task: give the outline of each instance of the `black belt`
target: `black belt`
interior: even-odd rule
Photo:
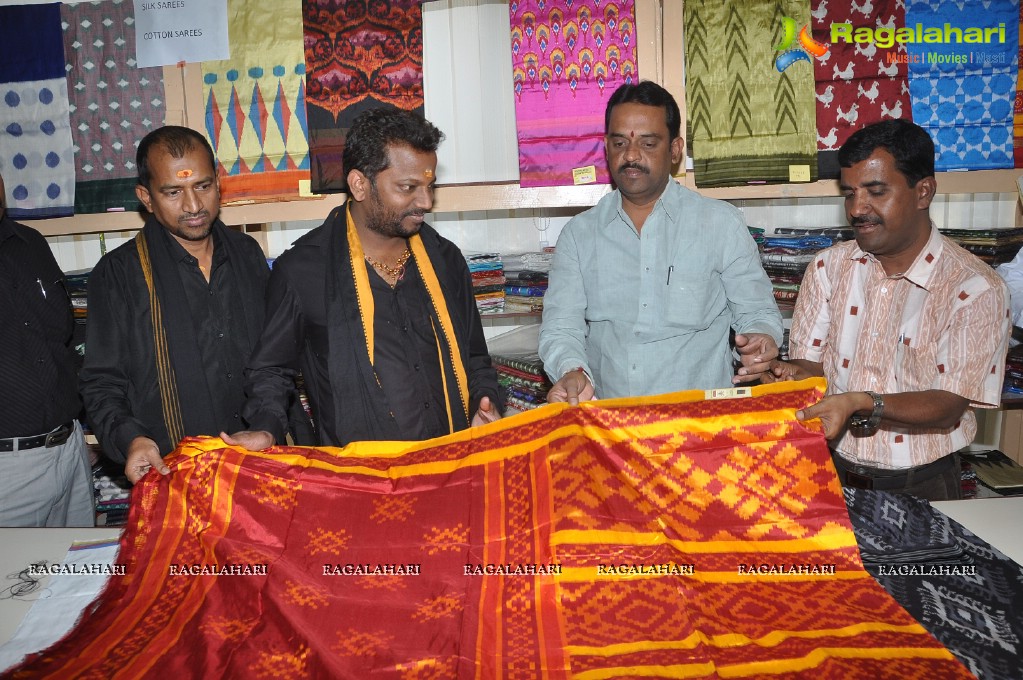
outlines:
[[[832,455],[835,464],[843,470],[845,478],[844,486],[855,488],[881,490],[887,490],[903,488],[907,486],[912,476],[912,483],[925,481],[941,474],[954,467],[956,458],[955,454],[949,454],[931,463],[916,467],[898,470],[887,470],[860,465],[847,461],[836,453]]]
[[[74,430],[74,421],[70,421],[48,433],[29,437],[0,438],[0,452],[13,452],[17,446],[18,451],[43,447],[52,447],[64,444]]]

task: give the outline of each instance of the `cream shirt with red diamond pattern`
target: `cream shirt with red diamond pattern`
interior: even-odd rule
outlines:
[[[790,358],[822,362],[829,394],[869,390],[884,394],[940,389],[968,398],[973,406],[996,407],[1000,402],[1010,320],[1008,289],[992,268],[944,236],[932,225],[931,237],[907,272],[887,277],[880,263],[851,240],[824,250],[808,266],[799,293],[790,336]],[[900,427],[887,422],[871,437],[855,437],[847,431],[831,445],[848,461],[880,468],[902,469],[932,462],[971,443],[978,427],[972,409],[968,409],[956,426],[949,430]]]

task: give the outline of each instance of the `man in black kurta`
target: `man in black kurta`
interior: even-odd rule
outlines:
[[[232,439],[252,449],[282,442],[286,419],[287,395],[299,370],[303,376],[320,445],[341,445],[360,440],[422,440],[498,419],[498,387],[475,302],[468,267],[457,247],[423,222],[423,215],[431,209],[437,148],[442,134],[417,114],[379,109],[360,115],[347,135],[344,162],[351,200],[331,213],[323,225],[301,238],[275,262],[267,295],[266,327],[248,365],[247,400],[242,415],[253,431],[239,433]]]
[[[256,240],[226,228],[218,218],[220,201],[212,149],[203,137],[191,129],[169,126],[152,132],[139,144],[139,198],[151,213],[138,237],[102,257],[90,276],[86,355],[80,375],[80,387],[90,422],[108,457],[126,463],[126,474],[134,482],[152,466],[168,472],[161,458],[174,449],[182,436],[213,435],[242,428],[243,368],[262,327],[264,293],[270,270]]]

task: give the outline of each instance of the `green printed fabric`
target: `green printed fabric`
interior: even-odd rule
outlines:
[[[796,61],[779,73],[774,62],[780,53],[773,48],[785,42],[784,17],[790,17],[800,29],[811,20],[808,0],[688,0],[684,9],[688,144],[694,159],[695,180],[698,187],[734,186],[749,183],[790,182],[790,166],[809,166],[811,180],[817,179],[814,71],[809,60]]]

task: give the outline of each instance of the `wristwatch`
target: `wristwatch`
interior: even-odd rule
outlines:
[[[853,414],[849,420],[849,428],[852,430],[858,430],[855,434],[868,435],[873,434],[879,427],[883,412],[884,406],[883,396],[875,392],[869,390],[864,392],[873,399],[873,408],[869,416],[859,415]]]

